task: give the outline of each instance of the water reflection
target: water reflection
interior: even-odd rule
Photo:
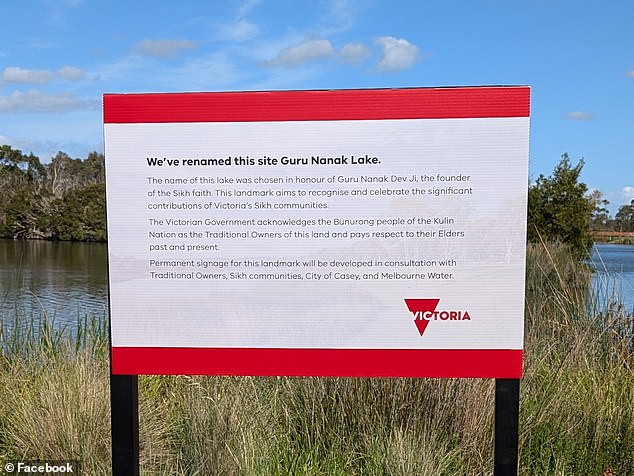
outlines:
[[[84,243],[0,240],[0,317],[6,325],[18,316],[38,319],[45,315],[60,324],[74,325],[78,319],[94,316],[101,318],[107,315],[108,290],[107,275],[107,251],[105,243]],[[600,307],[599,311],[605,312],[609,306],[621,306],[624,312],[631,315],[634,310],[634,246],[599,244],[593,248],[591,261],[596,271],[594,277],[594,300]]]
[[[103,317],[107,310],[107,262],[106,245],[102,243],[84,243],[0,240],[0,316],[5,324],[18,317],[37,318],[45,316],[60,324],[74,325],[80,319],[92,316]]]

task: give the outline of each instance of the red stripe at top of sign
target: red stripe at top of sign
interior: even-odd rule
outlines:
[[[475,118],[490,117],[529,117],[530,88],[523,86],[489,87],[383,89],[246,92],[175,93],[129,94],[104,94],[104,123],[224,122],[299,121],[405,119]]]

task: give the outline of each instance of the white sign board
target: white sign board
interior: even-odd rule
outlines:
[[[519,378],[522,368],[529,98],[528,87],[481,87],[374,90],[104,95],[112,353],[113,372],[123,374],[322,375],[476,377]]]

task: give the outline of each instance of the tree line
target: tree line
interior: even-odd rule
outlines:
[[[106,241],[105,170],[103,153],[91,152],[85,160],[72,158],[63,152],[58,152],[49,163],[43,165],[37,156],[25,153],[4,144],[0,149],[0,238],[90,241]],[[574,166],[565,153],[550,176],[541,175],[528,188],[528,241],[557,241],[568,245],[575,256],[582,257],[592,245],[592,231],[634,231],[634,201],[620,207],[613,219],[606,208],[608,203],[597,190],[590,192],[580,178],[584,163],[583,158]]]

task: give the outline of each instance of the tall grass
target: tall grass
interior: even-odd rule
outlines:
[[[203,377],[169,377],[147,376],[140,378],[140,437],[142,474],[229,475],[478,475],[492,474],[494,384],[492,380]],[[569,257],[563,248],[528,247],[526,304],[525,373],[522,383],[520,426],[520,473],[528,475],[599,475],[608,470],[620,475],[634,474],[634,382],[632,342],[625,331],[627,316],[617,312],[619,307],[599,306],[588,293],[589,271]],[[0,459],[80,459],[87,474],[109,474],[110,466],[107,335],[97,322],[78,325],[79,331],[57,330],[50,325],[17,335],[0,330],[0,346],[5,350],[0,362]]]
[[[626,316],[614,302],[597,303],[598,295],[588,292],[588,276],[582,265],[566,259],[565,250],[559,249],[529,248],[527,268],[526,343],[526,377],[523,381],[521,456],[522,467],[527,474],[599,474],[609,469],[618,474],[634,474],[634,359],[631,336],[627,329],[632,316]]]
[[[107,474],[110,470],[109,412],[108,361],[108,338],[104,318],[93,317],[80,320],[75,328],[57,326],[44,316],[39,319],[18,314],[8,325],[4,319],[0,323],[0,460],[80,460],[85,474]]]

